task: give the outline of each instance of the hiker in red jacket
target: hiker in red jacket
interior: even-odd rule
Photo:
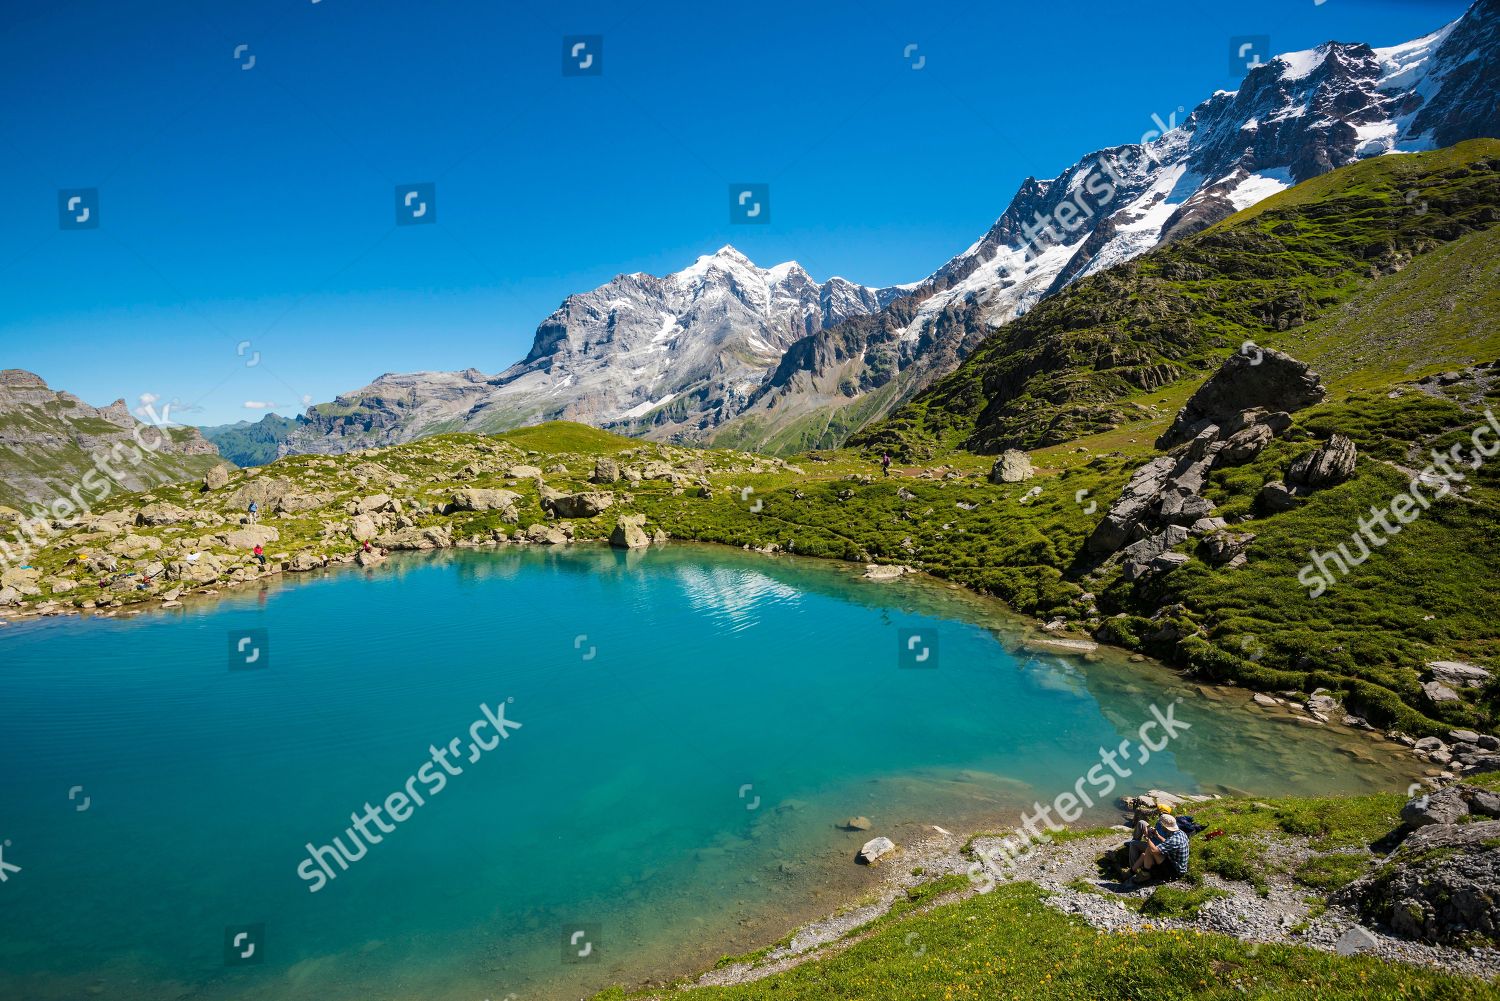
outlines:
[[[253,553],[262,568],[266,565],[266,559],[262,546],[258,544],[254,547]]]

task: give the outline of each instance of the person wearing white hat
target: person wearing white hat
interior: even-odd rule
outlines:
[[[1131,885],[1138,885],[1158,874],[1164,874],[1168,878],[1173,879],[1186,875],[1188,868],[1189,850],[1188,837],[1181,830],[1175,817],[1169,813],[1164,813],[1159,821],[1157,830],[1148,830],[1138,857],[1131,868]]]

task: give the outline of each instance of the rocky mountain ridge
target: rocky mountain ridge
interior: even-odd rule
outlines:
[[[1500,77],[1500,0],[1478,0],[1461,19],[1421,39],[1386,48],[1339,41],[1276,57],[1250,70],[1238,91],[1219,91],[1154,139],[1093,152],[1050,181],[1027,177],[1000,218],[981,239],[930,276],[906,299],[880,314],[818,332],[789,352],[739,420],[717,436],[718,443],[780,451],[832,446],[948,373],[996,328],[1009,323],[1073,282],[1200,231],[1295,184],[1371,156],[1439,148],[1472,138],[1500,136],[1500,111],[1492,97]]]
[[[95,461],[101,457],[114,473],[114,489],[133,491],[199,474],[220,460],[216,448],[195,429],[176,425],[159,429],[135,419],[123,398],[103,408],[94,408],[73,394],[51,389],[39,375],[20,369],[0,370],[0,461],[5,473],[0,488],[0,503],[22,509],[68,497],[88,472],[103,475]],[[133,453],[142,455],[139,462],[118,459]]]
[[[624,274],[591,291],[570,296],[538,327],[528,356],[493,377],[477,371],[385,374],[367,387],[308,410],[306,425],[291,430],[283,442],[282,454],[338,452],[411,440],[422,435],[460,430],[490,432],[561,418],[652,437],[695,440],[739,410],[793,343],[826,326],[878,311],[905,290],[869,288],[835,277],[819,284],[795,261],[761,269],[730,245],[680,271],[663,277],[642,273]]]

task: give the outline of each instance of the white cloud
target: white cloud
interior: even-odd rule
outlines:
[[[260,410],[268,410],[276,408],[276,404],[271,401],[266,401],[246,400],[243,405],[245,409]]]

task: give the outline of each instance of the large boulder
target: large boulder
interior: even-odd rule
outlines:
[[[1351,478],[1355,470],[1357,450],[1353,441],[1343,434],[1333,434],[1329,441],[1294,461],[1287,474],[1287,483],[1315,489],[1340,484]]]
[[[1403,824],[1414,829],[1434,825],[1454,824],[1470,813],[1469,806],[1459,787],[1450,786],[1410,800],[1403,807],[1400,814]]]
[[[392,510],[395,510],[393,500],[387,493],[378,493],[361,498],[355,502],[355,514],[366,514]]]
[[[307,551],[301,551],[293,555],[286,567],[287,571],[297,573],[308,572],[326,565],[326,561]]]
[[[1436,680],[1422,683],[1421,688],[1428,699],[1435,704],[1449,703],[1461,701],[1461,697],[1452,689]]]
[[[1405,840],[1383,866],[1334,893],[1333,902],[1359,910],[1366,917],[1386,924],[1394,933],[1427,942],[1469,946],[1477,936],[1500,944],[1500,820],[1423,826]]]
[[[376,541],[381,548],[392,550],[425,550],[449,548],[453,545],[450,530],[445,526],[420,527],[414,526],[379,536]]]
[[[278,529],[261,525],[249,525],[223,533],[219,538],[227,548],[251,550],[257,545],[264,546],[279,539]]]
[[[168,579],[199,584],[209,583],[217,579],[223,571],[223,567],[218,557],[211,553],[204,552],[193,554],[188,558],[173,560],[166,565],[164,576]]]
[[[610,537],[610,543],[613,547],[630,549],[645,548],[650,545],[650,539],[644,530],[646,516],[642,514],[620,515]]]
[[[195,515],[179,506],[163,502],[159,502],[146,505],[137,513],[135,521],[138,526],[157,526],[181,524],[192,521]]]
[[[1290,413],[1321,402],[1326,398],[1327,390],[1307,364],[1278,351],[1247,346],[1230,356],[1216,373],[1197,390],[1176,417],[1171,428],[1158,439],[1157,446],[1165,449],[1189,440],[1208,424],[1226,425],[1242,412],[1254,409]]]
[[[153,536],[144,536],[132,534],[126,534],[111,541],[106,547],[107,552],[132,559],[137,558],[145,553],[157,550],[162,547],[162,540]]]
[[[474,512],[491,510],[514,513],[516,504],[521,500],[521,495],[513,491],[501,489],[488,489],[466,488],[454,492],[451,499],[452,507],[457,510]]]
[[[595,465],[591,480],[597,484],[612,484],[619,481],[622,475],[619,464],[615,459],[600,457],[595,460]]]
[[[529,526],[525,531],[524,538],[531,543],[551,545],[563,545],[571,541],[567,534],[560,528],[538,523]]]
[[[580,519],[592,518],[602,513],[614,504],[614,494],[608,491],[587,491],[573,494],[563,494],[545,499],[543,503],[544,509],[550,510],[559,518]]]
[[[229,480],[229,467],[222,465],[216,465],[205,474],[204,481],[204,489],[208,491],[220,489],[227,485]]]
[[[1032,478],[1036,473],[1026,452],[1014,449],[1009,449],[1004,451],[994,464],[990,476],[991,482],[999,484],[1017,483]]]

